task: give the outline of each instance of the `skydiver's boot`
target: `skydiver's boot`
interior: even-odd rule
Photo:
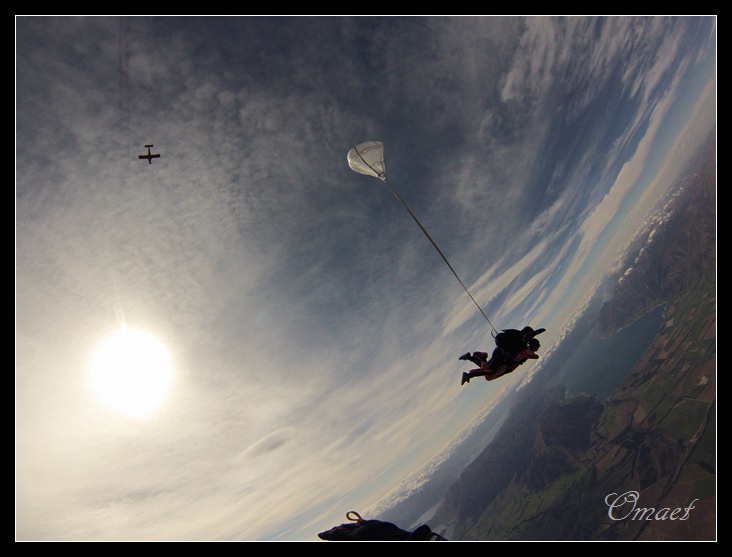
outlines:
[[[471,354],[472,353],[468,352],[459,357],[459,360],[471,360]]]
[[[462,375],[461,385],[464,385],[465,383],[469,383],[470,379],[470,374],[466,372],[463,372]]]

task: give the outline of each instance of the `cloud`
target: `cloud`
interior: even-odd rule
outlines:
[[[515,262],[511,262],[511,257],[509,253],[491,266],[475,283],[468,288],[479,303],[487,307],[498,298],[502,298],[507,291],[515,286],[518,280],[525,277],[531,269],[535,267],[541,259],[545,258],[554,238],[547,237],[541,240]],[[467,304],[461,299],[456,302],[450,315],[446,320],[445,330],[448,334],[463,325],[472,317],[475,311],[475,307]],[[503,301],[497,308],[494,303],[492,307],[494,316],[504,317],[513,311],[515,301],[522,295],[514,290],[509,299]],[[528,287],[524,285],[520,291],[524,291]]]

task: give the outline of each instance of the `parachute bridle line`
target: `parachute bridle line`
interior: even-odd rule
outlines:
[[[380,180],[384,182],[389,189],[407,211],[442,258],[445,263],[473,302],[492,329],[492,333],[497,333],[496,329],[492,323],[458,275],[444,254],[421,223],[398,193],[394,189],[387,180],[384,172],[380,172],[365,160],[361,154],[356,150],[357,153],[365,165],[369,167],[376,175]]]

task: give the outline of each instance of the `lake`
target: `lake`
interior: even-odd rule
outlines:
[[[658,334],[663,323],[665,304],[647,313],[632,324],[622,329],[613,335],[604,337],[600,333],[599,324],[595,325],[588,335],[577,347],[567,361],[558,366],[560,370],[555,380],[566,386],[568,397],[580,393],[594,394],[601,399],[608,397],[625,379]]]

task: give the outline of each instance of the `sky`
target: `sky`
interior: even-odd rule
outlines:
[[[317,533],[345,521],[346,511],[368,512],[387,504],[394,490],[432,461],[503,396],[526,380],[539,363],[497,381],[460,387],[460,353],[493,349],[490,327],[418,226],[380,180],[350,171],[345,155],[364,141],[383,141],[387,179],[425,227],[496,328],[545,327],[542,351],[551,348],[683,163],[716,125],[716,17],[491,17],[487,16],[149,17],[16,17],[15,308],[15,528],[18,541],[83,540],[317,541]],[[147,335],[147,350],[131,344],[100,352],[119,331]],[[156,394],[159,371],[166,370],[158,404],[131,416],[128,404]],[[114,370],[123,376],[101,393],[99,376]],[[149,143],[161,158],[140,161]]]

